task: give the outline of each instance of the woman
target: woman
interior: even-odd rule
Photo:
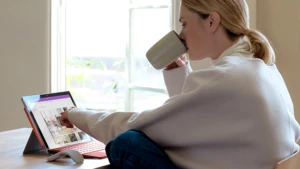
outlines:
[[[275,54],[267,39],[259,32],[249,28],[249,21],[248,6],[244,0],[181,0],[180,21],[182,25],[180,36],[187,46],[187,53],[191,60],[200,60],[207,57],[212,58],[212,68],[191,72],[190,65],[183,56],[175,62],[166,67],[163,73],[170,97],[163,105],[155,109],[139,113],[127,112],[107,114],[103,113],[97,113],[78,108],[73,109],[64,113],[61,118],[62,123],[69,127],[73,124],[97,139],[107,144],[106,151],[112,165],[116,168],[177,168],[198,169],[202,168],[209,169],[273,169],[277,162],[289,156],[299,149],[297,143],[300,132],[299,125],[295,119],[292,101],[283,79],[275,66]]]

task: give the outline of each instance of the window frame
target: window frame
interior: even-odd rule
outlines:
[[[66,60],[65,62],[66,54],[66,49],[65,51],[66,43],[66,28],[65,21],[66,4],[66,0],[52,0],[51,3],[51,84],[50,88],[51,92],[63,91],[66,90],[66,77],[65,79],[66,71]],[[133,94],[135,90],[139,90],[160,93],[168,95],[166,88],[161,88],[142,85],[135,84],[132,80],[132,66],[125,67],[127,74],[127,91],[125,95],[125,111],[129,111],[133,109],[133,100],[134,102]],[[179,0],[170,0],[170,5],[171,9],[170,12],[171,18],[171,22],[170,28],[178,32],[181,28],[181,27],[178,21],[179,10]],[[128,17],[129,22],[128,26],[128,37],[127,39],[131,40],[131,33],[130,29],[132,25],[130,21],[130,18],[134,9],[164,8],[169,6],[164,5],[152,7],[151,6],[135,5],[129,5],[129,13]],[[126,57],[127,62],[126,65],[131,65],[132,60],[131,51],[131,42],[128,40],[126,48]]]

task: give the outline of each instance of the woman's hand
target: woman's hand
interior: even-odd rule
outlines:
[[[166,65],[165,70],[170,70],[180,67],[185,66],[187,64],[187,60],[185,56],[183,55],[181,56],[176,60],[167,66]]]
[[[73,128],[74,126],[68,119],[68,114],[69,112],[72,108],[64,112],[62,112],[60,117],[59,118],[60,123],[62,126],[66,126],[68,128]]]

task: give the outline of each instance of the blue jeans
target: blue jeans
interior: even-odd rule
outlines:
[[[176,169],[176,167],[169,158],[162,148],[149,138],[147,135],[140,131],[136,130],[129,130],[119,135],[113,140],[107,144],[106,149],[106,153],[110,163],[113,168],[118,169]]]

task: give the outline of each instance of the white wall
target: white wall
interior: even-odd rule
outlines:
[[[295,113],[296,117],[300,122],[300,65],[299,67],[300,59],[300,0],[291,0],[287,1],[279,0],[261,0],[257,2],[257,15],[259,16],[257,19],[257,28],[263,32],[271,41],[276,49],[277,59],[277,65],[288,87],[294,103],[295,109]]]
[[[300,121],[300,65],[299,67],[300,59],[300,0],[291,0],[287,1],[279,0],[261,0],[257,2],[257,22],[257,28],[265,34],[271,41],[276,50],[277,58],[277,65],[279,70],[284,78],[294,103],[295,111],[295,115],[299,123]],[[298,162],[297,168],[300,168],[300,162]]]
[[[1,79],[0,86],[0,94],[1,92],[0,103],[1,110],[0,115],[0,131],[22,127],[28,127],[30,126],[23,111],[23,107],[20,99],[22,95],[34,94],[39,93],[44,93],[49,91],[49,67],[50,43],[49,39],[50,35],[50,12],[49,10],[50,0],[0,0],[0,55],[1,59],[0,66],[0,75]]]

